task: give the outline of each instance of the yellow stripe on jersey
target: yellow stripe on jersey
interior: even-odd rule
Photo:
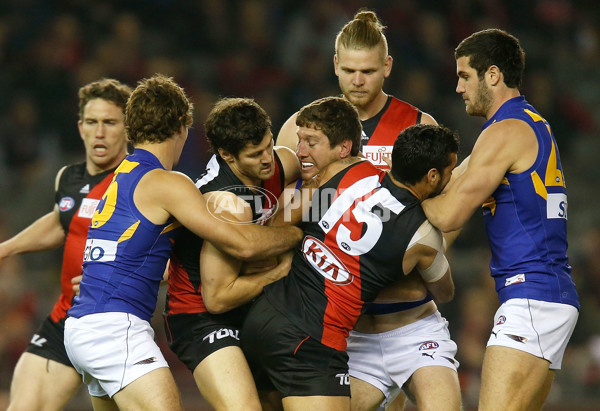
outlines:
[[[118,240],[117,242],[120,243],[129,239],[132,237],[140,223],[140,219],[133,224],[126,230],[125,231]]]
[[[547,200],[547,191],[546,187],[539,176],[535,170],[531,174],[532,181],[535,189],[535,192],[540,196],[546,200]]]
[[[96,209],[93,215],[91,224],[91,228],[98,228],[105,224],[109,220],[113,213],[115,209],[117,198],[118,186],[118,182],[113,180],[107,190],[103,196],[104,203],[102,207],[102,210]]]
[[[133,162],[126,159],[122,161],[122,162],[116,170],[115,175],[119,173],[128,173],[132,171],[133,169],[139,165],[139,162]]]
[[[551,152],[548,161],[546,170],[545,181],[545,186],[565,186],[562,171],[558,167],[556,152],[556,147],[554,143],[552,143]]]
[[[181,223],[177,222],[173,222],[175,223],[172,223],[167,226],[162,230],[161,235],[168,232],[180,227],[181,227]]]
[[[501,182],[501,184],[507,185],[511,185],[510,184],[507,178],[505,177],[504,177]]]
[[[492,196],[491,196],[483,203],[482,208],[489,208],[491,212],[492,216],[494,216],[496,209],[496,201],[494,197]]]

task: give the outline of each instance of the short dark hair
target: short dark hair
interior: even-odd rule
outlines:
[[[447,127],[427,124],[419,124],[407,128],[400,133],[395,142],[392,153],[392,163],[391,174],[397,180],[406,185],[413,185],[421,181],[431,168],[435,168],[441,173],[452,162],[450,154],[459,152],[459,135]]]
[[[481,79],[490,66],[495,65],[499,68],[503,75],[505,84],[511,88],[520,88],[522,81],[523,73],[525,65],[525,53],[520,44],[517,38],[503,30],[497,29],[487,29],[472,34],[461,42],[455,50],[455,59],[462,57],[469,57],[469,65],[476,70],[480,79]]]
[[[359,153],[362,132],[362,128],[357,109],[349,101],[344,98],[338,97],[326,97],[317,100],[301,108],[296,119],[296,125],[303,127],[308,127],[320,130],[328,137],[330,147],[334,147],[349,139],[352,142],[351,155],[355,156]]]
[[[150,78],[140,80],[127,103],[125,117],[125,125],[129,139],[133,144],[144,143],[159,143],[164,141],[180,130],[182,126],[191,127],[193,120],[193,105],[188,99],[183,88],[176,84],[172,78],[157,74]]]
[[[218,154],[218,149],[222,149],[237,157],[240,151],[248,144],[258,145],[263,139],[272,126],[270,118],[264,109],[252,99],[248,98],[223,98],[215,103],[206,120],[204,125],[207,138],[210,147],[214,153]]]
[[[85,107],[90,100],[97,99],[102,99],[113,103],[125,112],[127,101],[133,89],[127,85],[122,83],[114,79],[104,78],[90,83],[89,83],[81,87],[78,92],[78,96],[79,100],[78,104],[79,114],[79,120],[83,121]]]

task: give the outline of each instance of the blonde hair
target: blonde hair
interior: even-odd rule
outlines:
[[[355,14],[354,19],[346,24],[341,30],[336,37],[335,46],[335,53],[337,54],[340,47],[355,49],[371,49],[382,45],[385,58],[388,54],[388,46],[384,31],[386,28],[379,20],[375,12],[362,9]]]

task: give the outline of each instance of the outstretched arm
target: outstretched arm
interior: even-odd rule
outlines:
[[[39,218],[29,226],[16,235],[0,244],[0,259],[17,254],[55,249],[62,245],[65,239],[65,234],[59,220],[59,212],[56,206],[55,210]]]
[[[433,198],[423,201],[422,206],[430,222],[444,232],[453,231],[461,228],[474,212],[478,208],[489,198],[502,181],[507,172],[522,172],[531,166],[535,160],[537,152],[537,141],[531,129],[526,123],[519,120],[505,120],[487,127],[478,138],[468,162],[461,175],[452,182],[444,193]]]
[[[240,225],[230,220],[228,214],[223,207],[224,203],[219,203],[219,198],[215,197],[210,212],[206,200],[188,177],[180,173],[161,170],[153,170],[143,177],[138,184],[134,194],[134,201],[142,213],[151,221],[162,224],[172,216],[197,235],[212,243],[224,252],[240,259],[246,260],[267,258],[281,254],[296,245],[302,239],[302,231],[297,227],[268,227],[251,224]]]
[[[64,243],[66,235],[60,223],[58,206],[56,204],[53,211],[39,218],[29,226],[16,235],[0,244],[0,260],[6,257],[18,254],[32,252],[56,249]],[[66,165],[60,169],[55,178],[55,191],[58,190],[60,179],[66,167]]]

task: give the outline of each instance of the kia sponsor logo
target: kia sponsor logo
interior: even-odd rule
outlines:
[[[353,281],[353,276],[341,260],[322,242],[316,238],[311,236],[306,236],[302,245],[302,249],[304,257],[311,266],[324,277],[338,285],[347,285]]]

